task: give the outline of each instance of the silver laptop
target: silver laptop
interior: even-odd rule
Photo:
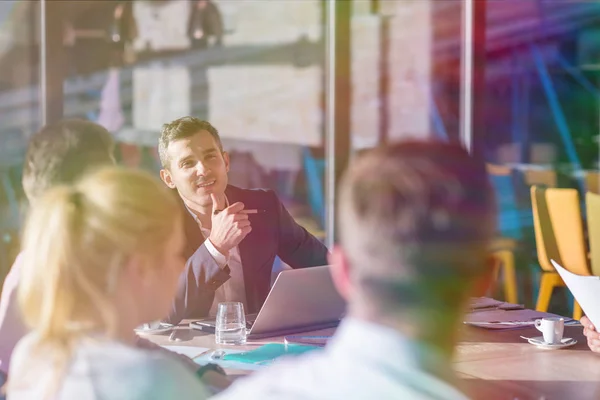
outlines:
[[[252,339],[284,335],[292,333],[322,329],[337,326],[345,312],[346,306],[344,299],[339,295],[333,283],[329,265],[310,268],[287,270],[281,272],[274,283],[268,296],[259,312],[254,320],[248,333],[248,337]]]
[[[303,332],[333,327],[338,325],[345,312],[346,304],[335,288],[332,279],[329,265],[309,268],[283,271],[279,274],[258,314],[246,314],[246,320],[248,331],[248,337],[252,339],[284,335],[292,333]],[[190,322],[190,327],[210,333],[215,333],[215,317]]]

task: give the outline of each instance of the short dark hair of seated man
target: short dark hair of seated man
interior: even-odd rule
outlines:
[[[494,264],[487,251],[494,232],[495,206],[484,163],[472,157],[458,145],[437,142],[407,141],[367,151],[353,161],[340,183],[338,195],[337,222],[339,242],[330,254],[332,276],[338,290],[348,301],[347,315],[327,344],[327,350],[274,365],[234,385],[215,399],[270,399],[287,398],[320,399],[324,398],[341,399],[385,398],[466,400],[468,396],[456,387],[461,385],[452,370],[452,355],[469,297],[482,295],[490,283]]]
[[[444,347],[453,346],[456,324],[461,323],[462,311],[469,296],[486,288],[491,275],[493,263],[488,251],[495,229],[495,200],[483,162],[471,156],[458,145],[434,142],[408,141],[366,152],[347,171],[341,183],[337,210],[340,244],[334,252],[334,265],[346,270],[340,274],[351,281],[337,286],[349,297],[350,314],[392,326],[420,338],[428,339]]]
[[[208,131],[213,138],[219,150],[223,152],[223,147],[218,130],[207,121],[202,120],[192,117],[184,117],[179,119],[175,120],[170,123],[163,125],[158,145],[159,157],[163,168],[168,168],[170,160],[169,155],[167,151],[169,144],[176,140],[188,138],[194,135],[200,131]]]
[[[228,184],[229,156],[223,148],[217,129],[208,122],[192,117],[184,117],[164,125],[159,140],[159,154],[163,168],[160,175],[165,184],[179,194],[186,212],[185,224],[187,243],[185,256],[188,260],[179,291],[168,322],[176,323],[185,318],[199,318],[214,312],[214,305],[220,301],[242,301],[248,313],[258,312],[269,292],[272,268],[276,255],[293,268],[301,268],[327,264],[327,249],[321,242],[296,223],[272,190],[246,190]],[[247,214],[255,210],[261,213]]]
[[[98,167],[114,164],[114,142],[111,134],[102,126],[92,122],[78,119],[65,119],[48,125],[32,136],[29,143],[24,164],[22,183],[29,201],[33,202],[48,189],[58,184],[72,183],[89,170]]]

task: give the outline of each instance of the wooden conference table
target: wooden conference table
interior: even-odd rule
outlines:
[[[565,337],[575,338],[578,342],[574,347],[558,350],[541,350],[528,343],[519,336],[541,336],[535,328],[501,331],[495,331],[465,326],[462,333],[462,339],[456,351],[454,366],[456,372],[464,385],[463,390],[475,399],[491,400],[496,399],[518,400],[529,399],[600,399],[600,355],[590,352],[580,326],[565,327]],[[215,345],[214,335],[190,329],[185,322],[178,327],[177,337],[182,341],[169,341],[169,337],[160,335],[148,336],[149,340],[161,345],[191,346],[216,349],[233,347]],[[262,344],[275,342],[283,343],[283,337],[275,337],[252,342],[245,346],[235,346],[236,349],[250,350]],[[236,378],[253,372],[244,370],[227,370],[228,374]],[[306,335],[332,335],[334,328],[306,333]]]

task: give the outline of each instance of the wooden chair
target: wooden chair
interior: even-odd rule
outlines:
[[[590,254],[591,271],[593,275],[600,276],[600,194],[588,192],[586,194],[586,200],[587,220]]]
[[[531,189],[531,195],[534,220],[534,226],[538,260],[543,272],[540,284],[540,290],[536,307],[537,311],[547,311],[554,287],[564,286],[564,283],[549,260],[554,260],[571,272],[578,275],[590,275],[584,236],[578,190],[572,189],[541,188],[534,185]],[[583,314],[579,304],[575,301],[573,319],[580,319]]]

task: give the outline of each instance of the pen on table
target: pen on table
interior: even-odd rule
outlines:
[[[266,210],[258,209],[249,209],[245,210],[242,210],[241,213],[246,214],[261,214],[266,212]]]
[[[173,330],[169,337],[169,341],[178,341],[182,340],[180,338],[176,336],[177,331],[175,330]]]

